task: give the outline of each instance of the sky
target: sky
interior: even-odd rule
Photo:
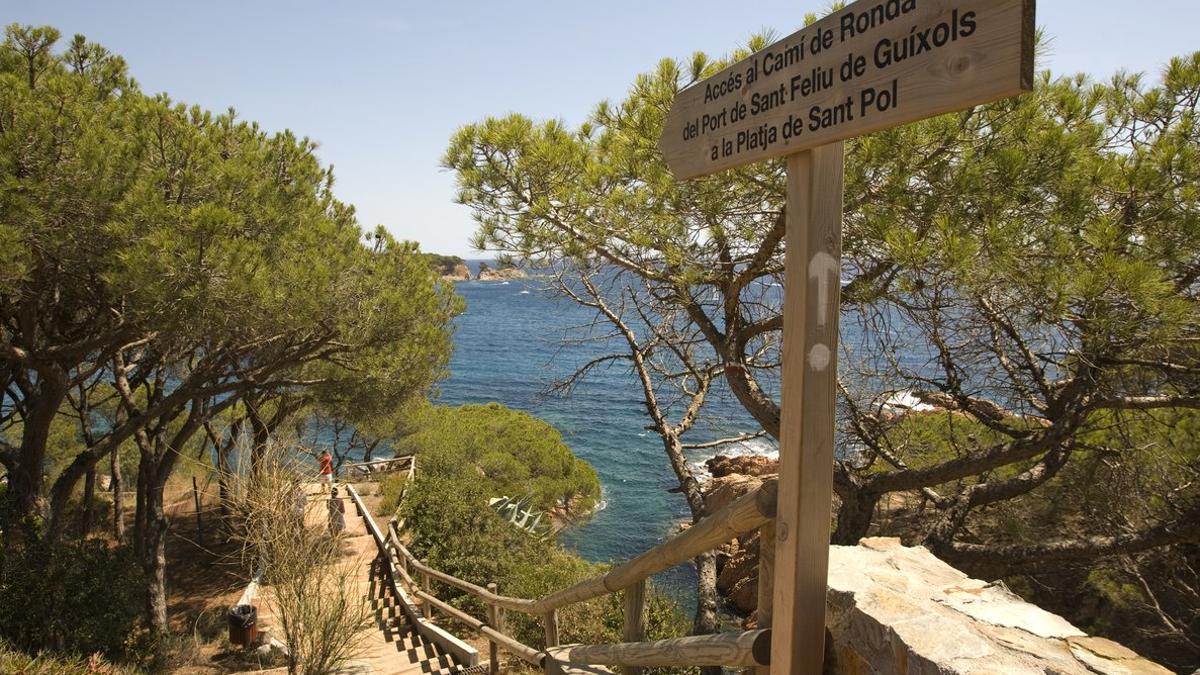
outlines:
[[[215,0],[180,2],[173,0],[0,0],[0,21],[54,26],[68,36],[79,32],[126,58],[143,89],[218,111],[234,107],[241,116],[272,130],[289,129],[318,142],[320,160],[335,167],[337,197],[356,206],[363,227],[381,224],[400,237],[421,242],[423,250],[478,258],[468,242],[474,227],[469,208],[454,203],[454,175],[439,166],[449,138],[462,125],[516,111],[536,119],[561,119],[574,126],[584,120],[599,101],[621,99],[638,73],[652,69],[661,57],[686,58],[696,50],[724,56],[765,28],[782,37],[802,27],[805,13],[827,10],[827,0],[688,1],[620,0],[593,2],[535,0],[418,2]],[[1170,58],[1199,49],[1200,2],[1196,0],[1147,0],[1136,13],[1128,0],[1040,0],[1037,23],[1053,40],[1039,66],[1060,73],[1086,72],[1103,79],[1120,70],[1157,73]]]

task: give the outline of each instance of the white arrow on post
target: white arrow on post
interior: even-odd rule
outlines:
[[[828,322],[830,292],[834,283],[840,283],[840,265],[834,257],[824,251],[820,251],[811,259],[808,270],[809,278],[817,281],[818,293],[817,305],[818,309],[817,323],[819,327],[825,327]]]

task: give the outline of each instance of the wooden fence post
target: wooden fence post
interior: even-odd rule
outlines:
[[[430,578],[429,573],[422,572],[422,588],[424,592],[430,596],[434,596]],[[432,605],[428,600],[422,601],[422,610],[424,618],[428,620],[432,618]]]
[[[504,633],[502,611],[495,603],[488,602],[488,624],[497,631]],[[489,640],[489,674],[496,675],[499,673],[499,651],[497,642],[494,640]],[[498,585],[494,582],[487,585],[487,590],[494,595],[497,594]]]
[[[841,225],[843,209],[844,147],[840,141],[787,157],[786,267],[783,318],[779,491],[776,524],[776,554],[771,672],[781,675],[818,675],[822,672],[833,472],[839,315],[840,311]]]
[[[549,648],[559,646],[559,631],[557,623],[557,610],[552,610],[544,615],[545,637],[546,647]]]
[[[623,632],[623,641],[628,642],[642,642],[645,638],[645,615],[646,581],[643,579],[637,583],[624,589],[623,594],[624,623]],[[641,675],[643,669],[639,667],[624,667],[624,675]]]
[[[776,547],[775,520],[773,520],[760,528],[759,533],[759,551],[757,605],[757,629],[768,629],[772,627],[775,555]],[[770,675],[770,666],[760,666],[754,669],[755,675]]]

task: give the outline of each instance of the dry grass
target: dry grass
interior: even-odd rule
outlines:
[[[243,567],[248,570],[262,570],[264,582],[271,587],[271,606],[289,651],[289,672],[319,675],[333,673],[359,655],[361,639],[371,617],[370,607],[357,587],[353,565],[339,564],[341,552],[338,540],[329,536],[323,527],[315,527],[306,521],[305,510],[300,501],[305,473],[294,459],[296,453],[290,448],[274,445],[267,449],[257,468],[241,467],[229,478],[234,534],[240,543]]]

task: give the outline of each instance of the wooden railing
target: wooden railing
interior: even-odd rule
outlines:
[[[709,666],[754,667],[767,674],[770,656],[769,599],[761,605],[768,613],[760,613],[760,630],[697,636],[657,641],[644,641],[645,589],[647,578],[690,560],[748,532],[760,529],[765,546],[773,542],[777,492],[776,480],[769,480],[755,491],[739,499],[681,533],[605,573],[535,600],[498,595],[494,583],[485,588],[435,569],[422,562],[403,545],[396,522],[392,521],[381,551],[396,574],[423,604],[423,616],[428,619],[434,609],[484,635],[490,642],[492,673],[497,673],[499,648],[549,673],[601,673],[609,671],[591,666],[620,666],[626,674],[638,674],[643,667],[664,666]],[[624,592],[624,642],[617,644],[559,646],[558,609],[616,592]],[[542,619],[546,646],[543,651],[521,643],[504,631],[504,611],[516,611]],[[486,605],[488,617],[482,620],[435,597],[431,583],[435,580],[469,594]],[[771,576],[768,568],[759,578],[759,599],[771,597]]]

